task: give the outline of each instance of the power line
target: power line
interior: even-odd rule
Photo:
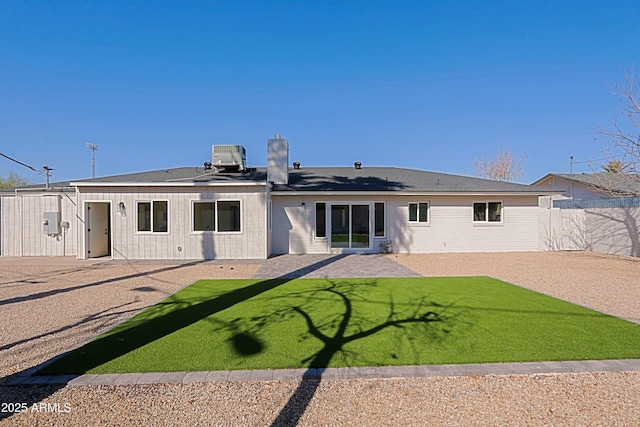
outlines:
[[[580,164],[598,162],[596,161],[610,160],[607,158],[602,158],[598,159],[595,159],[583,161],[577,161],[573,160],[572,162],[574,164]],[[571,158],[573,159],[573,157]]]
[[[16,163],[28,168],[35,172],[39,174],[42,174],[42,172],[37,170],[34,168],[26,164],[12,158],[2,153],[0,153],[0,155]]]
[[[49,191],[49,180],[52,174],[51,171],[55,170],[46,165],[44,165],[41,171],[37,170],[31,166],[21,162],[6,155],[2,153],[0,153],[1,156],[6,158],[31,170],[38,174],[43,175],[43,173],[46,177],[46,184],[45,189]]]
[[[571,156],[570,159],[570,174],[573,174],[573,165],[575,164],[579,164],[592,163],[605,160],[610,160],[609,158],[605,158],[595,159],[583,161],[576,161],[574,160],[574,156]]]

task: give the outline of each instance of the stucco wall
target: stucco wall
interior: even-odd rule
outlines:
[[[547,197],[542,197],[541,201],[540,214],[540,234],[541,250],[588,250],[601,253],[640,257],[640,206],[616,207],[560,208],[548,206],[552,201]],[[612,200],[615,205],[616,199],[586,199],[581,202],[602,201],[601,205],[607,205]]]
[[[585,209],[586,233],[586,248],[591,251],[610,254],[640,257],[640,207],[617,208],[603,208]]]
[[[540,225],[539,229],[540,241],[540,250],[548,250],[552,251],[563,250],[584,250],[587,248],[586,237],[585,211],[581,209],[562,209],[551,206],[553,200],[548,197],[542,197],[540,209]]]

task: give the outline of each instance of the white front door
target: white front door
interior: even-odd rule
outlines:
[[[106,202],[94,202],[86,204],[85,226],[86,232],[86,238],[87,258],[95,258],[110,255],[110,220],[109,216],[110,210],[110,203]]]

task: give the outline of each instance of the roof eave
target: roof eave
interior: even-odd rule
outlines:
[[[445,192],[423,191],[399,191],[395,190],[383,191],[318,191],[292,190],[290,191],[272,191],[271,194],[275,196],[298,196],[303,195],[326,196],[359,196],[363,195],[372,196],[387,196],[391,195],[416,196],[536,196],[549,196],[562,194],[564,192],[555,190],[545,191],[520,191],[516,192],[494,191],[449,191]]]
[[[27,188],[14,188],[6,190],[0,191],[0,194],[7,195],[16,194],[14,193],[31,192],[54,193],[67,192],[75,192],[76,190],[73,186],[57,187],[51,187],[47,188],[43,186],[44,187],[40,187],[34,188],[33,187]]]
[[[91,182],[85,181],[83,182],[71,182],[70,185],[78,187],[205,187],[228,186],[267,186],[267,181],[255,182],[240,182],[236,181],[220,182],[141,182]]]

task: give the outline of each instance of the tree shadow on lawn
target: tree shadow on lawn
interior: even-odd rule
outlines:
[[[265,347],[256,337],[256,331],[268,324],[289,321],[296,317],[304,320],[307,329],[300,335],[299,340],[315,339],[320,345],[319,350],[300,361],[302,365],[309,367],[301,382],[272,424],[272,426],[297,425],[319,386],[323,372],[337,355],[341,355],[350,367],[349,359],[356,366],[377,366],[381,360],[374,355],[367,361],[367,354],[360,354],[348,349],[349,344],[365,339],[391,328],[396,329],[399,333],[399,339],[410,345],[418,359],[418,351],[411,343],[417,337],[434,341],[445,339],[453,325],[457,316],[450,309],[433,302],[429,302],[423,297],[408,304],[395,304],[391,294],[388,301],[368,301],[367,292],[377,285],[377,281],[370,279],[365,282],[338,281],[327,279],[327,284],[313,289],[290,293],[273,299],[298,300],[299,304],[291,304],[274,313],[248,318],[239,318],[222,327],[230,330],[233,334],[230,340],[239,356],[247,356],[261,351]],[[365,302],[369,304],[384,304],[388,309],[385,319],[356,311],[357,302]],[[330,305],[335,308],[331,313],[323,315],[314,314],[314,307],[321,304]],[[409,325],[417,326],[421,329],[418,334],[404,330]],[[397,356],[392,352],[392,359]]]
[[[398,349],[410,347],[414,355],[415,364],[420,364],[420,352],[424,353],[424,346],[414,346],[414,340],[428,341],[433,343],[444,342],[453,331],[476,326],[474,320],[478,311],[494,313],[499,316],[514,314],[596,318],[608,318],[604,314],[593,312],[568,313],[534,307],[530,310],[514,307],[481,307],[463,304],[458,300],[444,305],[428,300],[426,296],[404,303],[395,303],[391,292],[388,301],[378,298],[372,300],[369,295],[372,288],[379,284],[375,279],[354,282],[347,280],[341,281],[326,279],[326,284],[307,290],[288,292],[284,295],[269,298],[286,300],[286,304],[280,310],[261,316],[236,318],[225,325],[214,319],[209,319],[217,328],[231,333],[230,343],[239,356],[251,356],[264,351],[265,345],[259,338],[259,331],[270,324],[304,320],[306,328],[299,336],[299,341],[314,340],[320,348],[312,354],[300,360],[300,365],[308,367],[300,383],[271,425],[297,425],[320,385],[324,372],[338,356],[342,358],[340,366],[377,366],[381,364],[380,354],[368,355],[349,348],[350,344],[370,337],[389,329],[396,330],[394,343]],[[384,305],[388,311],[385,317],[358,310],[358,302]],[[328,313],[315,309],[320,305],[332,305],[332,310]]]
[[[90,342],[82,347],[71,352],[70,356],[75,354],[82,357],[73,357],[73,366],[69,365],[69,359],[64,356],[48,364],[36,373],[37,375],[58,374],[62,373],[75,374],[85,373],[105,363],[115,359],[221,311],[266,292],[292,280],[296,276],[295,271],[287,274],[287,278],[280,278],[263,280],[240,289],[236,289],[208,300],[192,305],[184,302],[184,307],[169,310],[165,313],[111,334]],[[338,255],[303,268],[305,272],[325,266],[346,256]],[[167,304],[167,308],[174,308],[175,304]]]
[[[198,304],[186,306],[104,337],[90,342],[82,347],[52,359],[36,367],[0,379],[0,391],[5,401],[25,402],[29,406],[45,399],[65,386],[65,384],[57,384],[49,386],[31,386],[9,385],[13,379],[29,375],[41,375],[58,374],[65,371],[70,373],[68,380],[78,375],[132,351],[214,314],[277,287],[313,270],[327,265],[344,257],[346,255],[338,255],[287,274],[285,278],[267,279],[229,292]],[[78,286],[72,289],[98,285],[151,273],[146,272]],[[74,354],[81,354],[82,358],[73,358],[73,365],[69,365],[65,356],[70,356]],[[161,271],[183,267],[185,264],[157,270]],[[0,413],[0,419],[11,416],[11,413]],[[19,301],[3,301],[3,303],[11,303]],[[36,297],[48,296],[48,295],[36,295]],[[27,301],[28,297],[20,300]]]
[[[185,303],[185,307],[174,309],[158,316],[143,321],[128,328],[110,334],[89,343],[71,353],[73,365],[69,365],[64,356],[60,359],[43,368],[38,374],[56,373],[67,373],[74,374],[85,373],[103,364],[113,360],[208,317],[262,293],[268,291],[289,281],[288,279],[273,279],[262,281],[224,294],[209,300],[192,305]],[[169,303],[166,307],[175,307]]]

